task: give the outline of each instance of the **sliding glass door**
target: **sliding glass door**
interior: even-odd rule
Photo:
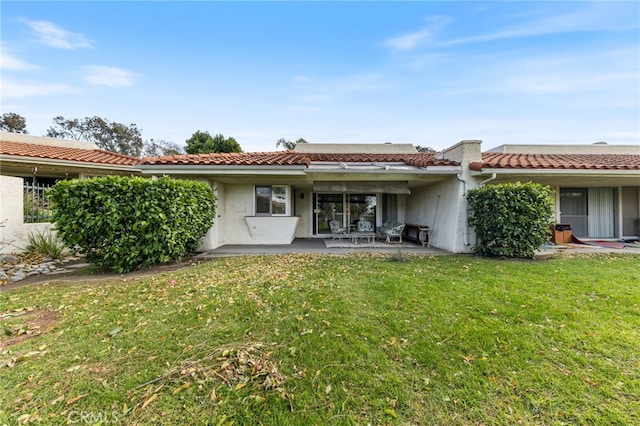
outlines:
[[[616,213],[617,193],[614,188],[560,188],[560,223],[571,224],[573,236],[589,238],[616,238]]]
[[[337,221],[339,226],[350,231],[357,230],[357,221],[368,221],[374,229],[376,222],[376,214],[377,198],[376,194],[322,193],[314,193],[314,212],[313,229],[314,235],[327,235],[331,234],[330,222],[334,220]]]

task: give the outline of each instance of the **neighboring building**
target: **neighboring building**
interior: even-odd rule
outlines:
[[[484,153],[481,161],[471,164],[472,169],[489,176],[493,183],[523,181],[529,181],[551,186],[555,192],[555,209],[557,222],[571,225],[573,236],[589,239],[619,239],[640,237],[640,145],[626,146],[599,144],[591,145],[504,145]]]
[[[210,183],[218,198],[218,218],[203,243],[203,248],[212,249],[225,244],[288,244],[295,238],[324,238],[332,236],[329,221],[336,220],[346,230],[356,221],[364,218],[377,228],[389,220],[431,227],[431,245],[452,252],[469,252],[475,240],[474,231],[467,226],[467,207],[464,195],[467,190],[486,184],[517,181],[531,181],[551,185],[556,195],[556,221],[572,225],[576,236],[586,238],[618,238],[640,236],[640,146],[580,145],[552,146],[507,146],[481,154],[481,141],[469,139],[439,153],[417,153],[412,145],[392,144],[300,144],[292,151],[256,153],[186,155],[147,158],[139,165],[143,175],[168,175],[180,178],[196,178]]]
[[[0,169],[2,175],[15,176],[26,178],[34,183],[53,183],[57,180],[62,179],[110,175],[140,175],[136,165],[140,160],[137,158],[103,150],[97,148],[93,143],[27,135],[5,132],[0,132]]]
[[[0,131],[0,252],[11,251],[21,251],[26,247],[29,234],[46,231],[51,228],[50,219],[51,211],[48,201],[44,195],[44,191],[58,180],[110,175],[141,175],[136,166],[140,159],[99,149],[92,143],[26,135]]]

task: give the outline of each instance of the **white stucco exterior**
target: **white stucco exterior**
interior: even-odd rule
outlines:
[[[23,200],[24,194],[23,183],[23,179],[18,177],[4,176],[0,176],[0,253],[24,252],[29,243],[29,235],[51,231],[52,227],[52,223],[23,223]]]

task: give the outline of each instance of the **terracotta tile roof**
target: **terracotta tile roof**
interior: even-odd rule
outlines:
[[[143,158],[140,164],[147,165],[217,165],[221,166],[226,165],[258,166],[271,165],[301,165],[308,166],[313,162],[373,163],[377,162],[384,163],[391,163],[396,162],[418,167],[458,165],[458,163],[446,160],[438,160],[433,158],[433,154],[429,153],[403,154],[370,154],[366,153],[352,154],[310,153],[300,153],[292,151],[278,151],[274,152],[248,153],[223,153],[180,155]]]
[[[472,169],[477,170],[481,168],[526,169],[566,169],[589,170],[640,170],[640,155],[624,154],[514,154],[492,153],[482,153],[482,164],[474,163],[471,165]]]
[[[90,149],[72,148],[24,143],[5,141],[0,141],[0,155],[7,155],[23,157],[79,162],[115,165],[135,165],[140,161],[138,158],[98,149]]]
[[[227,153],[191,154],[154,157],[148,157],[141,160],[141,164],[146,165],[194,165],[237,166],[264,166],[287,165],[309,165],[309,161],[304,155],[288,151],[280,151],[276,152]]]

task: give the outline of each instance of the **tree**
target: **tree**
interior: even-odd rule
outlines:
[[[189,154],[212,153],[223,153],[242,152],[242,148],[239,144],[233,137],[225,138],[221,133],[213,137],[207,132],[202,132],[198,130],[192,136],[192,137],[186,140],[186,153]]]
[[[140,131],[135,124],[126,125],[114,122],[95,116],[90,118],[86,116],[83,120],[77,119],[66,119],[61,116],[53,118],[54,124],[47,131],[46,136],[57,138],[67,138],[75,140],[83,140],[94,143],[100,148],[106,150],[136,157],[139,157],[142,152],[144,143]]]
[[[152,157],[170,155],[180,155],[185,153],[184,147],[170,141],[149,139],[145,141],[144,146],[142,153],[142,157]]]
[[[276,148],[282,147],[283,148],[289,150],[293,150],[297,144],[302,143],[308,143],[305,139],[301,138],[297,139],[295,142],[284,139],[285,138],[280,138],[276,143]]]
[[[0,130],[9,132],[16,133],[28,134],[26,127],[26,119],[20,115],[16,113],[8,112],[9,113],[4,113],[0,119]]]
[[[430,147],[424,147],[419,145],[415,145],[415,147],[418,152],[427,153],[434,153],[437,151]]]

